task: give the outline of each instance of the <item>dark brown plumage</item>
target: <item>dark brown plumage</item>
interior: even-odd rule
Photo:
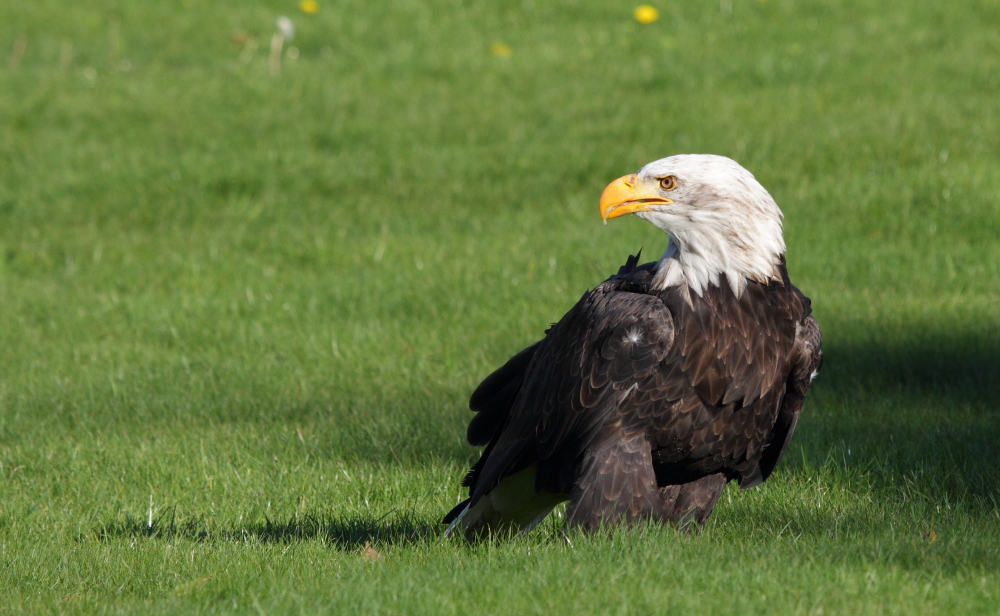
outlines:
[[[727,480],[737,480],[744,489],[758,484],[772,473],[793,431],[811,378],[821,363],[819,328],[810,314],[810,301],[789,282],[782,263],[782,281],[765,284],[751,282],[738,300],[727,284],[711,287],[689,304],[677,287],[656,291],[650,289],[655,262],[635,268],[632,259],[619,273],[588,293],[540,341],[521,352],[484,380],[472,395],[470,406],[477,414],[467,429],[469,443],[488,446],[463,483],[470,488],[470,499],[457,506],[443,521],[452,522],[470,502],[485,496],[504,479],[534,466],[534,490],[570,499],[567,524],[592,529],[604,524],[645,519],[705,522]]]
[[[601,198],[604,218],[638,212],[671,233],[671,242],[661,261],[640,265],[634,256],[617,273],[588,293],[536,343],[517,354],[480,384],[469,401],[475,415],[467,432],[468,443],[486,448],[463,482],[470,498],[454,508],[443,520],[472,538],[485,530],[533,528],[558,502],[569,500],[566,525],[586,529],[650,519],[685,525],[705,523],[727,481],[737,481],[742,489],[754,486],[771,476],[794,430],[807,391],[822,362],[821,336],[807,298],[788,281],[777,206],[747,171],[723,157],[681,156],[651,163],[638,174],[615,180]],[[738,232],[756,232],[759,246]]]

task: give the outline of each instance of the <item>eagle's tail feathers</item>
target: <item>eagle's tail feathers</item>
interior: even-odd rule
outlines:
[[[470,509],[470,503],[471,499],[467,499],[464,503],[465,507],[461,511],[450,523],[443,533],[441,538],[447,538],[453,530],[463,519],[468,513]],[[447,521],[447,516],[445,521]]]
[[[551,512],[555,505],[546,508],[541,511],[521,529],[520,534],[527,534],[533,530]]]
[[[444,521],[452,520],[442,536],[446,537],[456,530],[460,530],[470,540],[490,533],[505,532],[528,532],[537,526],[557,504],[566,500],[568,495],[536,492],[534,488],[535,468],[531,467],[518,473],[506,477],[491,491],[475,499],[471,499],[455,508]],[[452,513],[464,505],[463,509],[452,519]]]

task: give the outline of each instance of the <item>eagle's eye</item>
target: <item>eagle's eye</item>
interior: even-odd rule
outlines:
[[[676,177],[672,175],[668,175],[659,179],[659,185],[663,190],[668,191],[675,189],[677,186],[677,181]]]

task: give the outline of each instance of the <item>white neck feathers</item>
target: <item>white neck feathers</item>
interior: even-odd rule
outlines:
[[[720,251],[706,253],[681,251],[672,236],[665,251],[659,261],[652,287],[660,290],[676,286],[684,286],[700,297],[709,286],[719,286],[723,273],[732,291],[737,298],[741,296],[749,279],[766,284],[769,280],[780,280],[781,276],[779,268],[781,252],[772,260],[745,259],[738,258],[745,255],[733,255]],[[729,258],[718,258],[724,255]]]
[[[741,295],[749,280],[765,283],[780,276],[780,262],[786,249],[782,234],[781,212],[771,196],[750,173],[730,159],[709,155],[680,155],[651,163],[638,173],[639,181],[651,181],[671,173],[677,177],[676,189],[662,194],[671,199],[671,204],[636,214],[666,231],[670,238],[660,263],[654,284],[661,288],[683,284],[700,297],[709,286],[719,286],[723,275],[737,298]]]

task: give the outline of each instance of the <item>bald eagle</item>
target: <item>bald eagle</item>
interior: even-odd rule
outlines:
[[[607,185],[598,204],[603,221],[633,213],[668,233],[667,247],[659,261],[639,265],[635,255],[617,273],[589,292],[537,342],[518,353],[474,390],[469,405],[476,413],[467,430],[468,443],[486,448],[464,480],[470,495],[442,520],[470,538],[501,529],[530,531],[558,504],[567,500],[566,525],[587,530],[654,519],[686,527],[705,523],[727,481],[737,481],[742,489],[756,486],[771,475],[792,435],[808,389],[822,362],[820,329],[811,314],[810,301],[788,280],[780,208],[752,174],[731,159],[713,155],[678,155],[656,161]]]

